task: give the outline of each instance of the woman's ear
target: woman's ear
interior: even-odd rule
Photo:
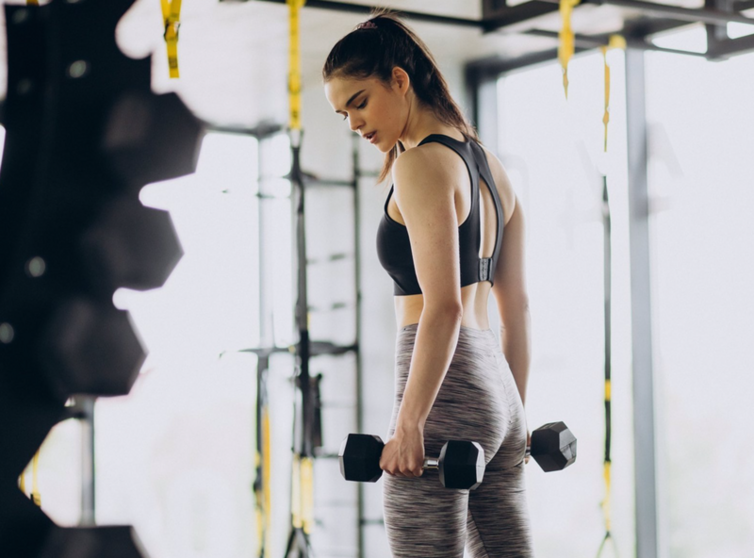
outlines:
[[[405,95],[408,91],[410,83],[410,79],[406,71],[397,65],[396,67],[394,67],[392,72],[393,84],[396,88],[398,93]]]

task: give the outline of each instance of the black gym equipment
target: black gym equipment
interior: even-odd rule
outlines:
[[[439,471],[440,481],[444,487],[454,489],[475,489],[481,484],[485,470],[484,451],[478,442],[452,440],[445,443],[438,458],[427,457],[424,459],[423,470],[433,469]],[[360,482],[375,482],[381,477],[382,473],[379,463],[384,444],[379,436],[364,434],[349,434],[343,441],[339,452],[340,470],[345,480]]]
[[[168,212],[142,207],[137,197],[145,182],[171,179],[195,171],[203,128],[176,94],[154,95],[150,85],[151,57],[135,60],[122,54],[115,41],[115,26],[134,0],[71,2],[55,0],[44,6],[5,5],[8,64],[8,89],[3,119],[7,131],[0,177],[0,341],[0,547],[3,556],[140,556],[139,546],[131,527],[60,528],[18,488],[19,477],[54,425],[74,412],[64,405],[73,396],[127,395],[147,355],[127,313],[113,307],[112,293],[121,286],[141,290],[160,288],[183,254]]]
[[[527,448],[526,454],[531,455],[545,472],[549,472],[564,469],[569,466],[576,460],[577,452],[577,439],[563,422],[546,423],[532,432],[531,439],[531,446]]]

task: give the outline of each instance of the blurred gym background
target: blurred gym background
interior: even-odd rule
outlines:
[[[733,40],[754,32],[751,24],[684,19],[645,40],[658,48],[598,48],[580,43],[568,65],[568,100],[556,52],[562,20],[555,3],[547,13],[486,33],[471,25],[405,18],[431,48],[456,98],[504,164],[527,216],[527,271],[532,320],[532,357],[526,410],[529,427],[564,419],[578,438],[578,461],[553,476],[529,464],[526,484],[537,557],[597,557],[609,517],[611,539],[598,555],[686,558],[749,558],[754,545],[754,460],[748,428],[754,421],[754,291],[754,161],[751,151],[754,122],[754,45],[728,57],[707,58],[709,27]],[[174,91],[206,126],[194,174],[147,184],[138,192],[142,205],[169,211],[184,254],[162,288],[143,291],[120,288],[112,296],[115,307],[129,312],[148,354],[129,395],[93,398],[88,416],[55,424],[39,450],[35,479],[43,512],[61,527],[131,525],[151,558],[236,558],[258,556],[264,539],[264,556],[284,556],[292,526],[291,512],[296,356],[289,350],[271,353],[264,374],[270,433],[266,456],[259,456],[259,354],[248,349],[273,346],[287,349],[298,341],[294,310],[297,298],[296,214],[290,177],[292,158],[288,125],[289,11],[284,2],[184,0],[180,14],[179,79],[169,77],[162,10],[158,0],[136,0],[115,28],[116,43],[129,58],[151,57],[151,88],[157,95]],[[311,358],[310,374],[319,378],[321,442],[313,469],[313,527],[309,536],[314,557],[389,557],[382,519],[382,483],[357,486],[342,480],[335,455],[345,434],[358,430],[385,438],[392,406],[395,323],[391,281],[376,259],[375,234],[389,184],[375,185],[382,155],[370,145],[356,139],[325,99],[320,72],[330,47],[369,14],[305,6],[300,12],[302,168],[312,178],[306,189],[306,237],[310,338],[359,349]],[[576,35],[606,38],[636,22],[669,21],[675,16],[609,2],[575,6],[572,23]],[[608,188],[611,223],[611,483],[605,483],[605,245],[603,175]],[[490,2],[408,0],[389,4],[396,9],[478,21]],[[259,513],[259,459],[269,462],[269,507]],[[723,8],[723,3],[686,0],[660,3],[697,11]],[[631,246],[636,221],[644,222],[648,243]],[[609,126],[605,127],[605,64],[610,66]],[[32,491],[32,462],[25,471],[26,493]],[[7,65],[3,54],[0,87],[7,89]],[[492,298],[489,310],[491,329],[499,331]],[[644,220],[631,213],[631,203],[643,204]],[[724,4],[746,16],[747,2]],[[647,312],[650,327],[640,326],[636,312]]]

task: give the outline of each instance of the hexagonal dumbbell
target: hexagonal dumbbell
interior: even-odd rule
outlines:
[[[451,440],[445,443],[438,458],[426,457],[422,468],[439,470],[440,481],[446,488],[463,489],[475,489],[482,481],[485,467],[484,450],[477,442]],[[341,473],[346,480],[361,482],[375,482],[381,477],[382,473],[379,463],[384,444],[379,436],[363,434],[350,434],[344,439],[339,452],[339,457]]]
[[[563,422],[546,423],[532,432],[531,439],[531,447],[527,449],[526,454],[531,455],[545,472],[565,469],[575,461],[577,454],[577,439]]]

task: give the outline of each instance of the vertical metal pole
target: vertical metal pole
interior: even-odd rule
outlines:
[[[81,511],[80,526],[95,526],[95,466],[94,411],[96,397],[88,396],[80,397],[82,414],[80,421],[82,437],[82,472]]]
[[[264,187],[267,171],[264,154],[266,147],[264,143],[265,138],[259,137],[257,142],[258,166],[257,196],[258,204],[258,255],[259,289],[260,330],[259,347],[268,347],[273,345],[274,333],[270,318],[272,305],[269,301],[273,296],[268,296],[267,289],[266,273],[268,268],[266,258],[266,241],[265,237],[266,231],[265,212],[263,206],[268,193]]]
[[[363,433],[362,390],[362,365],[361,336],[361,255],[360,249],[361,245],[360,224],[360,203],[359,186],[361,173],[360,168],[359,150],[360,146],[359,137],[355,133],[352,137],[354,205],[354,258],[355,274],[356,334],[355,338],[356,356],[356,432]],[[358,558],[365,558],[364,521],[364,488],[363,483],[357,483],[358,529]]]
[[[486,147],[494,153],[498,154],[498,114],[497,87],[498,79],[486,79],[486,80],[474,83],[475,87],[473,91],[469,92],[475,97],[474,105],[477,113],[475,123],[480,138]]]
[[[631,289],[634,430],[636,550],[638,558],[657,558],[659,550],[658,537],[657,480],[656,473],[654,383],[653,379],[650,276],[648,181],[647,176],[647,139],[646,128],[644,51],[628,47],[626,51],[626,78],[629,226]]]

